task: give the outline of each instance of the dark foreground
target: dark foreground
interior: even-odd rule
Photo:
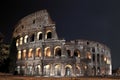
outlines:
[[[34,77],[22,76],[18,76],[8,75],[4,74],[6,75],[0,75],[0,80],[120,80],[120,77],[111,77],[113,76],[107,77],[40,77],[38,76]]]

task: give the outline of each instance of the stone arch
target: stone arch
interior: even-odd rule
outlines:
[[[37,57],[41,57],[41,49],[40,48],[36,48],[36,52],[35,56]]]
[[[38,32],[37,34],[37,38],[38,40],[42,40],[42,32]]]
[[[56,64],[54,68],[56,69],[54,70],[55,72],[54,71],[55,76],[61,76],[61,65],[60,64]]]
[[[91,58],[91,53],[90,52],[86,52],[86,57],[87,59],[91,59],[92,57]]]
[[[33,33],[30,37],[30,42],[33,42],[35,37],[35,35]]]
[[[21,51],[18,51],[18,60],[22,59],[21,58]]]
[[[47,57],[50,57],[51,55],[51,51],[50,47],[46,47],[45,50],[45,55],[43,56]]]
[[[71,54],[71,50],[67,50],[67,54],[69,58],[70,57],[73,56]]]
[[[72,66],[68,64],[68,65],[65,66],[65,76],[71,76],[72,74]]]
[[[20,45],[24,44],[23,43],[23,37],[20,37]]]
[[[26,50],[23,50],[22,59],[25,59],[26,57]]]
[[[27,67],[28,72],[27,70],[28,74],[28,75],[32,75],[33,70],[33,66],[29,64]]]
[[[96,68],[97,67],[93,66],[92,71],[93,76],[97,75],[96,74]]]
[[[33,56],[33,49],[31,49],[33,48],[29,49],[28,58],[32,58]]]
[[[17,69],[17,73],[20,74],[20,66],[18,64]]]
[[[79,65],[77,65],[76,68],[76,76],[80,76],[81,72],[81,69]]]
[[[39,64],[38,63],[35,67],[36,76],[37,75],[41,75],[41,65]]]
[[[28,41],[28,36],[27,34],[24,38],[24,43],[27,43]]]
[[[80,57],[81,53],[80,55],[80,50],[79,49],[75,49],[74,52],[74,57]]]
[[[46,64],[45,66],[44,64],[44,75],[46,76],[50,76],[50,68],[51,68],[50,64]]]
[[[56,46],[54,49],[54,55],[57,56],[61,56],[61,47],[60,46]]]
[[[50,30],[49,29],[46,33],[46,39],[51,39],[52,37],[52,31]]]
[[[16,46],[20,45],[19,44],[19,39],[17,39],[16,42]]]

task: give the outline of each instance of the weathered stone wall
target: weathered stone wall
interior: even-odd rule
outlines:
[[[36,12],[29,15],[20,20],[16,26],[14,31],[13,33],[13,37],[17,37],[16,45],[18,50],[17,57],[18,59],[16,63],[16,69],[18,72],[18,74],[30,76],[37,76],[35,75],[42,76],[62,76],[60,77],[67,76],[87,76],[106,75],[111,75],[112,67],[110,49],[105,45],[98,42],[86,40],[79,39],[81,40],[75,40],[68,42],[65,41],[67,40],[60,40],[57,35],[55,24],[51,19],[47,11],[46,10],[42,10],[37,12]]]

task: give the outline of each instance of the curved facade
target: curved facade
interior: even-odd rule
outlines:
[[[88,76],[107,75],[111,75],[112,68],[111,59],[110,49],[105,45],[98,42],[91,41],[87,40],[75,40],[67,42],[67,41],[59,39],[57,35],[56,30],[55,24],[51,19],[47,11],[46,10],[42,10],[37,12],[36,12],[25,17],[18,22],[13,33],[13,37],[17,37],[16,45],[18,50],[17,62],[16,63],[16,68],[18,72],[18,74],[21,74],[31,76],[57,76],[61,77],[66,76]]]

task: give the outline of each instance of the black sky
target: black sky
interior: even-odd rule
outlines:
[[[120,66],[120,52],[119,54],[120,46],[119,48],[120,42],[120,35],[119,37],[120,31],[120,4],[119,6],[120,1],[114,0],[1,0],[0,5],[0,32],[2,32],[5,36],[5,41],[9,43],[12,35],[12,31],[14,30],[14,26],[20,19],[29,14],[42,9],[47,9],[50,14],[51,18],[56,22],[56,26],[57,32],[60,38],[65,38],[66,40],[81,39],[87,39],[91,40],[98,41],[105,44],[111,48],[112,60],[113,64],[113,68],[116,68]]]

